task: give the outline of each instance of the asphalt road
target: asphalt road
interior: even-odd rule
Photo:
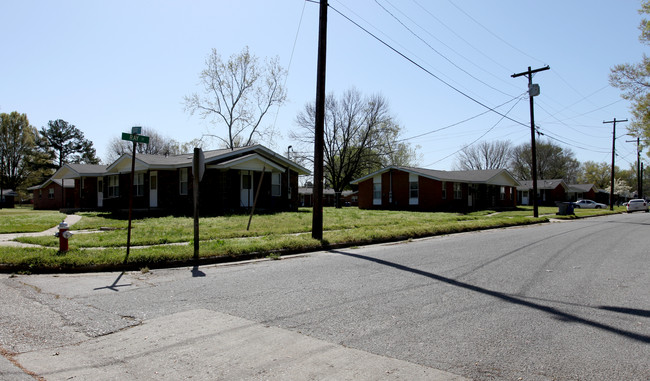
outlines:
[[[364,379],[454,379],[454,375],[477,380],[650,380],[650,214],[638,213],[460,234],[406,242],[316,253],[284,259],[234,265],[152,271],[148,273],[17,276],[4,278],[0,283],[0,348],[9,362],[0,361],[0,378],[19,380],[28,372],[50,379],[103,379],[125,366],[135,378],[164,379],[159,374],[192,376],[196,379],[343,379]],[[278,353],[288,348],[304,348],[278,358],[259,358],[241,349],[261,340],[267,327],[284,339],[264,338],[264,347],[289,341],[270,352]],[[227,324],[253,329],[234,346],[210,341],[224,337]],[[358,356],[353,365],[313,356],[325,345],[335,346],[338,360]],[[314,374],[291,373],[287,359],[310,359],[309,363],[290,363],[293,368],[315,367]],[[151,354],[151,341],[178,338],[160,345],[170,351]],[[182,348],[192,359],[174,357],[174,373],[169,360],[174,348]],[[392,360],[396,363],[378,374],[371,372]],[[143,349],[122,356],[127,347]],[[211,359],[202,362],[195,360],[208,352]],[[236,367],[251,368],[242,373],[234,373]],[[255,364],[240,362],[249,355]],[[105,363],[89,361],[104,356]],[[197,336],[197,329],[211,334]],[[224,350],[215,352],[215,344]]]

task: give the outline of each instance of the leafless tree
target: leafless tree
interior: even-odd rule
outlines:
[[[504,169],[508,167],[512,150],[512,145],[510,141],[495,141],[491,142],[484,141],[464,148],[457,155],[455,167],[458,170],[474,170],[497,169]]]
[[[411,165],[416,153],[408,143],[399,142],[400,127],[390,114],[388,102],[382,95],[364,97],[355,89],[347,90],[339,100],[333,94],[327,95],[325,108],[326,110],[324,136],[324,176],[327,183],[337,192],[341,192],[355,179],[387,165]],[[296,122],[301,129],[291,133],[290,137],[299,141],[306,151],[313,147],[314,141],[315,113],[315,105],[311,103],[306,105],[304,110],[297,116]],[[304,159],[313,163],[313,158],[305,155]]]
[[[224,144],[226,148],[233,149],[240,146],[248,146],[272,134],[272,127],[264,128],[261,124],[263,119],[271,107],[283,104],[286,99],[286,92],[283,85],[286,72],[279,64],[279,58],[267,60],[263,66],[259,63],[257,58],[250,53],[246,46],[239,54],[232,55],[227,62],[223,61],[215,48],[205,61],[206,67],[200,74],[200,83],[204,91],[200,94],[196,93],[184,97],[186,111],[192,114],[197,113],[204,119],[209,118],[216,124],[224,124],[227,129],[226,137],[217,136]]]

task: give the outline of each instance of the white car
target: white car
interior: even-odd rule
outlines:
[[[632,199],[627,203],[626,208],[627,208],[627,212],[642,211],[649,212],[649,210],[648,203],[643,199]]]
[[[607,205],[600,203],[595,202],[591,200],[585,200],[579,200],[574,203],[574,207],[577,208],[583,208],[587,209],[587,208],[591,209],[593,208],[598,209],[605,208],[608,206]]]

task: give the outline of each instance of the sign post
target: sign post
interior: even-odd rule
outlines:
[[[137,144],[140,143],[149,144],[149,137],[147,136],[140,135],[142,131],[142,127],[134,126],[131,133],[122,133],[122,140],[133,142],[132,161],[131,166],[129,198],[128,226],[127,239],[127,247],[126,256],[124,260],[124,264],[127,263],[130,250],[131,231],[132,219],[133,198],[134,182],[134,175],[136,151]]]
[[[194,148],[193,163],[193,180],[194,218],[194,259],[199,260],[199,183],[203,176],[205,168],[204,157],[203,151],[199,148]]]

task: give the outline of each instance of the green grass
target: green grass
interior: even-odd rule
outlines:
[[[16,208],[6,208],[0,209],[0,234],[11,233],[37,232],[46,230],[55,226],[65,219],[65,215],[56,211],[36,211],[31,208],[18,207]]]
[[[202,258],[223,257],[235,257],[247,255],[275,258],[280,254],[314,250],[335,246],[352,246],[376,242],[383,242],[491,228],[546,222],[549,217],[556,217],[557,208],[539,207],[540,218],[532,218],[532,207],[521,207],[516,210],[503,212],[483,211],[467,214],[364,210],[356,208],[324,208],[323,241],[311,239],[312,210],[253,216],[250,230],[246,230],[248,216],[239,215],[204,218],[200,218],[200,254]],[[109,214],[95,213],[82,213],[81,221],[72,226],[75,234],[70,240],[70,252],[58,253],[58,239],[49,236],[37,237],[21,237],[18,241],[42,246],[34,248],[20,248],[0,246],[0,263],[19,266],[25,269],[54,269],[84,266],[117,266],[125,261],[128,220],[111,219]],[[163,217],[133,220],[129,264],[153,267],[164,263],[190,261],[193,257],[193,219],[181,217]],[[610,211],[579,210],[575,212],[579,216],[597,213],[602,214]],[[109,227],[113,230],[84,234],[79,230],[98,230]],[[140,249],[132,246],[147,246]]]

